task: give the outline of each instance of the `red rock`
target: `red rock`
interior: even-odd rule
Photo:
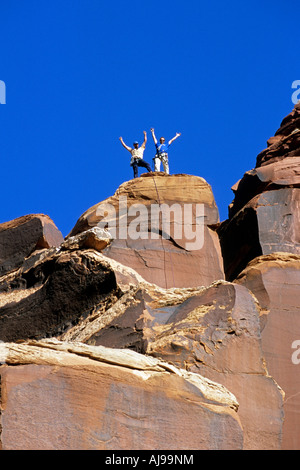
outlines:
[[[23,263],[25,258],[28,258],[34,251],[52,247],[59,247],[63,240],[63,236],[49,217],[45,215],[35,214],[24,216],[14,220],[0,224],[0,276],[20,267]]]
[[[0,236],[10,249],[4,250],[0,286],[0,360],[3,364],[0,368],[0,442],[4,448],[109,449],[298,449],[300,441],[298,362],[293,361],[293,345],[300,340],[299,308],[300,228],[299,211],[300,183],[300,103],[282,122],[277,132],[267,142],[267,148],[258,155],[255,168],[249,171],[232,187],[235,197],[229,208],[229,218],[221,224],[211,188],[203,178],[186,175],[145,174],[120,186],[114,195],[87,210],[80,218],[65,241],[48,236],[53,227],[43,216],[29,216],[0,227]],[[196,225],[196,209],[199,203],[202,207],[203,246],[195,250],[188,247],[188,237],[177,233],[187,225],[180,217],[186,204],[192,207],[192,230]],[[153,227],[150,210],[154,204],[161,209],[163,203],[169,208],[177,205],[167,228],[161,222]],[[120,237],[120,226],[127,215],[126,232],[135,223],[142,237]],[[145,208],[136,223],[135,205]],[[111,212],[102,226],[105,203]],[[115,225],[116,233],[109,237],[110,225]],[[51,336],[51,340],[31,341]]]
[[[218,229],[221,243],[224,262],[225,275],[228,280],[233,281],[246,266],[254,258],[263,254],[269,254],[276,251],[291,253],[300,254],[300,241],[298,236],[300,227],[300,215],[299,210],[300,192],[300,188],[285,188],[272,191],[267,191],[257,195],[241,209],[230,219],[224,222]]]
[[[279,139],[277,138],[275,142],[265,150],[260,153],[257,157],[256,163],[256,167],[262,166],[279,161],[286,158],[299,157],[300,155],[299,149],[300,145],[300,129],[295,129],[290,135],[284,136]]]
[[[234,201],[232,203],[229,207],[229,218],[231,218],[246,204],[257,195],[267,191],[281,189],[285,187],[290,187],[300,188],[300,157],[286,157],[285,159],[260,167],[256,168],[245,173],[242,179],[233,186],[232,189],[235,195]]]
[[[295,351],[292,346],[294,342],[300,339],[300,308],[299,303],[300,281],[300,256],[283,253],[275,253],[259,257],[252,261],[236,280],[234,281],[252,290],[259,301],[264,313],[261,317],[262,343],[262,348],[268,370],[285,393],[284,408],[284,422],[282,440],[282,450],[298,450],[300,446],[300,417],[299,413],[300,405],[300,375],[299,371],[300,365],[293,361],[293,355]]]
[[[187,175],[167,175],[163,173],[154,176],[147,173],[141,177],[127,182],[120,186],[113,196],[92,207],[81,216],[69,236],[71,237],[98,225],[103,218],[104,213],[99,210],[106,205],[110,205],[113,213],[109,220],[115,224],[117,235],[113,241],[103,252],[107,256],[132,268],[140,274],[145,280],[163,287],[185,287],[203,285],[209,285],[212,281],[224,278],[223,265],[218,236],[214,228],[220,219],[211,188],[203,178]],[[146,213],[141,215],[141,224],[146,224],[146,230],[142,230],[143,238],[134,239],[129,235],[122,239],[119,235],[118,231],[120,220],[124,220],[123,209],[127,210],[140,203],[146,209]],[[197,205],[203,207],[204,212],[203,235],[201,235],[201,247],[189,248],[185,231],[188,225],[184,217],[183,208],[190,204],[193,211],[193,224],[195,224],[195,213]],[[164,203],[169,209],[176,204],[176,213],[170,212],[170,223],[166,229],[161,223],[154,228],[151,219],[153,207],[161,208]],[[135,217],[129,214],[127,220],[126,229],[129,229]],[[126,197],[126,206],[119,207],[121,199]],[[179,228],[181,233],[176,233]]]
[[[242,178],[232,188],[235,197],[233,202],[229,207],[229,218],[231,218],[247,203],[254,197],[260,193],[271,190],[279,189],[284,186],[289,187],[300,187],[300,107],[298,103],[294,109],[282,122],[280,127],[277,131],[274,136],[267,140],[268,147],[257,156],[255,168],[246,172]]]
[[[244,432],[244,449],[274,449],[280,449],[283,423],[283,401],[284,395],[266,368],[264,354],[262,348],[259,318],[260,309],[253,297],[247,289],[240,290],[238,285],[220,282],[206,289],[201,293],[190,298],[177,307],[164,325],[155,327],[156,337],[148,343],[147,352],[175,364],[178,367],[184,367],[191,371],[199,373],[225,386],[237,397],[239,404],[239,415]]]
[[[133,349],[142,353],[160,358],[177,367],[198,373],[227,387],[234,395],[239,397],[239,414],[244,433],[244,449],[280,449],[283,420],[283,393],[267,371],[261,345],[260,316],[260,308],[255,299],[248,289],[220,280],[205,288],[181,289],[161,289],[149,284],[141,282],[132,286],[105,314],[98,310],[60,337],[71,344],[75,341],[108,347]]]
[[[300,221],[299,203],[300,199],[300,102],[282,122],[280,127],[273,137],[268,140],[268,147],[258,155],[255,168],[245,173],[241,180],[232,187],[235,197],[229,208],[229,218],[218,227],[224,261],[226,279],[239,283],[251,290],[258,300],[262,310],[260,318],[261,328],[261,345],[268,372],[285,392],[284,409],[284,425],[282,431],[282,449],[298,449],[300,444],[299,437],[300,420],[298,418],[300,406],[299,395],[299,385],[297,366],[292,360],[293,351],[292,346],[298,340],[297,333],[300,329],[298,304],[300,283],[299,271],[300,265],[300,241],[299,237]]]
[[[97,253],[92,250],[54,252],[48,249],[43,257],[27,270],[20,269],[13,273],[2,277],[0,287],[0,341],[16,341],[22,339],[56,336],[91,312],[95,306],[101,303],[103,307],[117,299],[119,295],[119,290],[113,270],[106,264],[96,257]]]
[[[299,157],[300,155],[299,148],[300,150],[300,107],[298,102],[290,114],[284,118],[279,128],[273,137],[268,140],[268,147],[257,156],[256,167],[262,166],[277,161],[279,161],[288,157]]]
[[[44,342],[33,344],[6,344],[6,364],[0,367],[1,381],[0,389],[1,393],[0,440],[3,450],[179,450],[195,449],[216,450],[243,449],[243,433],[237,414],[237,403],[234,396],[223,387],[197,375],[181,371],[167,364],[129,351],[119,351],[76,344]]]

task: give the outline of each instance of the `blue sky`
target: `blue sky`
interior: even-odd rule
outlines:
[[[248,2],[234,1],[169,0],[105,2],[101,0],[0,0],[1,27],[0,32],[1,55],[0,78],[6,84],[6,104],[0,106],[0,142],[2,193],[0,223],[31,213],[44,213],[49,215],[65,236],[70,232],[80,215],[88,208],[113,194],[120,184],[133,177],[129,153],[119,144],[120,135],[130,146],[134,140],[142,141],[144,129],[148,132],[148,141],[144,157],[150,163],[155,152],[149,127],[154,127],[158,136],[163,135],[168,139],[181,132],[181,137],[170,147],[170,173],[184,173],[202,176],[211,185],[222,220],[227,219],[227,209],[234,196],[230,187],[255,165],[257,154],[266,147],[266,141],[278,128],[282,119],[293,110],[291,83],[300,79],[299,60],[299,1],[264,0]]]

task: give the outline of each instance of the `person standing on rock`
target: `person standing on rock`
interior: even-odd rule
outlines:
[[[133,168],[134,175],[134,179],[138,177],[138,167],[144,167],[150,172],[152,171],[150,165],[143,159],[143,155],[144,153],[147,140],[147,134],[145,130],[144,132],[144,140],[140,147],[139,148],[139,144],[136,140],[133,144],[133,148],[130,147],[125,144],[122,137],[119,138],[119,139],[124,147],[126,149],[130,152],[132,157],[131,158],[130,164]]]
[[[162,162],[164,170],[166,174],[170,174],[169,173],[168,150],[170,145],[182,134],[180,133],[176,133],[176,134],[166,145],[165,140],[164,136],[160,138],[160,144],[158,144],[157,140],[155,135],[154,128],[151,128],[151,131],[152,135],[156,148],[156,154],[154,158],[155,170],[159,172],[161,163]]]

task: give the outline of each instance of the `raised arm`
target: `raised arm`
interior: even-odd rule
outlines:
[[[130,153],[132,149],[130,148],[132,147],[127,146],[124,142],[122,137],[119,138],[119,139],[124,148],[128,150]]]
[[[142,146],[145,147],[146,145],[147,139],[147,135],[146,131],[143,131],[144,135],[144,140]]]
[[[169,145],[173,143],[171,142],[173,142],[182,134],[180,133],[176,133],[176,134],[168,143]]]
[[[154,132],[154,128],[151,128],[151,131],[152,135],[155,145],[157,144],[157,140]]]

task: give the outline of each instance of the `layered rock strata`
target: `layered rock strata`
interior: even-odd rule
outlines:
[[[181,368],[201,374],[226,386],[239,398],[239,414],[244,434],[244,449],[279,449],[281,445],[284,393],[268,372],[261,344],[260,321],[261,309],[255,298],[248,289],[225,281],[218,281],[208,287],[189,289],[159,289],[153,285],[144,282],[132,287],[124,296],[103,315],[96,312],[61,336],[64,341],[79,341],[97,345],[130,348],[165,360]]]
[[[229,440],[240,444],[227,444],[217,429],[220,424],[214,427],[214,444],[209,444],[198,435],[200,448],[232,448],[280,448],[281,432],[283,421],[282,407],[283,393],[272,378],[268,374],[260,348],[260,334],[258,326],[259,306],[248,289],[220,280],[207,287],[179,288],[165,289],[146,281],[135,271],[93,249],[69,250],[65,247],[55,253],[48,249],[48,254],[27,272],[18,271],[9,275],[13,286],[19,284],[18,289],[3,294],[0,312],[2,341],[4,352],[4,384],[7,365],[15,365],[8,373],[10,378],[24,369],[23,363],[38,365],[38,359],[30,360],[34,346],[44,344],[46,336],[56,336],[61,342],[50,341],[47,347],[74,351],[75,345],[81,345],[83,356],[90,351],[97,355],[108,349],[106,353],[112,359],[122,347],[127,358],[131,350],[141,353],[143,357],[163,358],[167,367],[183,370],[206,377],[222,388],[229,384],[228,390],[234,395],[233,389],[239,394],[240,400],[235,410],[238,427],[227,431]],[[30,412],[22,402],[21,407],[24,419],[20,426],[19,447],[30,448],[38,443],[30,444],[23,435],[26,421]],[[32,404],[38,399],[35,394],[37,377],[30,379],[32,366],[28,367],[29,378],[26,371],[24,395],[33,393]],[[54,447],[59,444],[40,430],[41,449],[49,441]],[[16,281],[16,275],[26,280],[37,279],[37,285],[29,286]],[[138,440],[140,448],[151,448],[153,439]],[[69,411],[61,408],[62,422],[53,433],[59,432]],[[204,419],[206,430],[215,424],[215,414],[210,413],[211,421]],[[130,444],[113,439],[111,445],[123,449]],[[11,407],[16,398],[12,389],[4,385],[5,393],[11,396]],[[80,417],[76,415],[77,426],[87,426],[87,434],[94,423],[81,424]],[[2,423],[7,423],[8,434],[16,432],[10,430],[10,410]],[[44,412],[43,408],[37,412],[34,426],[39,427],[38,422]],[[49,386],[59,388],[64,376],[64,368],[57,383]],[[252,391],[259,387],[260,393],[242,394],[245,387]],[[13,341],[27,339],[24,350]],[[118,415],[119,405],[114,400],[110,406]],[[46,386],[55,370],[47,369]],[[127,434],[129,439],[133,439],[130,427],[121,431]],[[24,351],[24,359],[21,353],[13,359],[15,348]],[[172,423],[170,416],[164,415],[162,422]],[[29,342],[29,338],[41,339],[37,342]],[[259,430],[253,425],[260,419]],[[64,355],[59,362],[66,366]],[[136,370],[136,364],[132,361],[131,370]],[[89,382],[87,371],[83,381]],[[38,380],[38,385],[43,391],[43,384]],[[169,441],[165,441],[165,445],[173,447]],[[64,404],[67,399],[64,395],[61,399]],[[41,394],[47,396],[47,388]],[[187,445],[184,440],[179,447]],[[196,432],[192,425],[191,432]],[[135,409],[135,401],[131,406]]]
[[[1,382],[1,436],[2,450],[131,450],[200,449],[211,450],[226,449],[237,450],[243,447],[243,432],[236,412],[238,404],[235,398],[226,388],[198,375],[177,368],[161,361],[130,351],[88,346],[77,343],[72,344],[46,340],[39,342],[0,344],[0,357],[7,364],[0,366]]]
[[[75,323],[92,312],[94,308],[100,304],[102,311],[119,297],[118,289],[113,271],[107,264],[99,262],[93,250],[71,251],[56,251],[49,250],[30,269],[20,269],[0,279],[0,341],[15,341],[20,339],[49,337],[58,335]]]

